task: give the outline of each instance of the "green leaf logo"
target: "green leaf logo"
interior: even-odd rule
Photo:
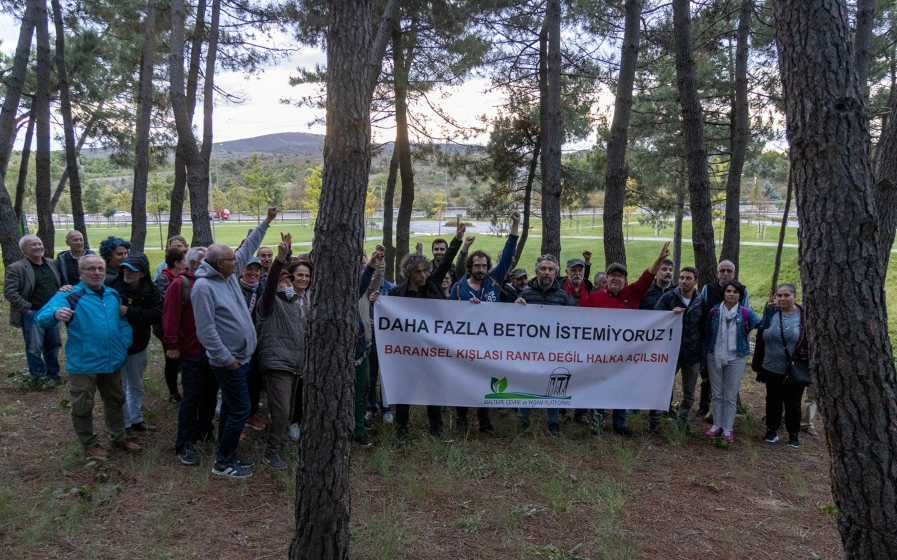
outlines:
[[[497,393],[503,393],[507,387],[508,383],[506,377],[504,377],[496,383]]]
[[[494,393],[499,393],[498,386],[500,381],[497,378],[493,377],[491,379],[491,391]]]

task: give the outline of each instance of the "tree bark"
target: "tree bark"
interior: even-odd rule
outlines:
[[[541,139],[536,137],[528,173],[524,193],[524,204],[522,216],[522,221],[520,234],[514,258],[514,264],[519,263],[528,238],[530,220],[532,211],[532,193],[540,156],[541,148]]]
[[[82,148],[87,138],[89,138],[98,119],[98,114],[104,103],[101,101],[97,110],[91,116],[84,128],[75,148],[75,156],[76,164]],[[68,169],[66,168],[61,176],[53,193],[51,201],[51,209],[54,212],[68,182]],[[79,204],[83,215],[83,199]],[[81,200],[81,196],[80,181],[79,182],[79,200]],[[85,247],[89,247],[87,240],[85,235]]]
[[[626,263],[623,227],[623,215],[628,167],[625,159],[632,102],[634,81],[639,50],[642,1],[638,0],[627,0],[625,7],[625,19],[618,80],[614,108],[614,113],[607,145],[607,161],[605,181],[605,199],[603,216],[605,256],[607,263]]]
[[[393,281],[400,275],[398,268],[399,263],[396,259],[396,250],[393,240],[393,221],[395,190],[397,181],[399,164],[395,146],[391,157],[389,169],[384,195],[383,240],[383,244],[386,250],[384,255],[386,267],[385,272],[386,279]]]
[[[673,18],[676,54],[676,63],[677,85],[682,111],[683,131],[687,159],[690,206],[692,218],[692,236],[696,267],[699,272],[701,285],[714,281],[717,264],[715,250],[706,144],[704,135],[702,109],[697,89],[692,43],[690,5],[689,0],[673,0]]]
[[[143,252],[146,238],[146,201],[149,167],[149,141],[152,107],[152,83],[154,63],[156,0],[147,0],[144,28],[144,42],[140,74],[138,112],[135,134],[136,138],[134,178],[131,209],[132,219],[131,238],[131,250]]]
[[[364,211],[370,163],[370,109],[376,78],[369,76],[381,67],[372,63],[384,57],[379,41],[371,42],[371,11],[373,0],[332,0],[329,4],[329,23],[327,37],[327,76],[326,131],[320,209],[316,222],[313,249],[316,259],[312,281],[317,286],[309,311],[307,331],[303,429],[300,437],[295,506],[296,529],[289,551],[290,559],[347,559],[349,550],[349,518],[350,506],[349,459],[354,407],[354,367],[353,352],[357,328],[357,275],[336,272],[355,271],[361,255],[364,230]],[[377,36],[383,37],[385,23],[392,26],[399,2],[391,1]],[[336,282],[334,272],[342,278]]]
[[[56,61],[60,102],[59,108],[63,118],[63,122],[66,156],[66,173],[70,187],[70,196],[74,228],[82,233],[85,247],[89,247],[88,240],[88,234],[84,214],[80,176],[78,166],[78,154],[79,146],[76,145],[70,95],[70,90],[66,65],[65,52],[65,30],[62,15],[61,6],[59,0],[51,0],[56,36]],[[56,203],[51,199],[49,211],[51,215],[55,209]]]
[[[869,150],[868,113],[852,47],[847,6],[843,0],[778,0],[773,3],[786,103],[787,128],[799,219],[799,249],[811,367],[827,431],[827,441],[831,455],[832,493],[838,512],[838,526],[847,559],[891,559],[897,547],[897,407],[897,380],[891,343],[888,337],[884,271],[878,249],[888,232],[882,231]]]
[[[195,23],[190,54],[190,59],[187,78],[186,103],[190,122],[192,122],[195,110],[201,50],[205,29],[205,18],[206,0],[198,0]],[[185,160],[183,154],[185,148],[181,147],[179,139],[175,153],[175,168],[174,183],[170,199],[170,206],[168,230],[168,238],[181,234],[183,206],[187,182],[187,173]]]
[[[6,89],[0,115],[0,248],[3,254],[3,262],[5,266],[23,258],[22,253],[18,246],[19,232],[19,217],[14,214],[13,204],[6,186],[6,174],[16,134],[16,114],[21,97],[30,53],[31,44],[37,17],[37,6],[35,2],[28,2],[20,26],[20,31],[12,67],[6,76]]]
[[[676,177],[676,191],[672,257],[675,264],[675,273],[674,278],[677,278],[682,266],[682,240],[685,196],[687,191],[685,183],[685,179],[687,171],[685,158],[679,157],[679,171]]]
[[[560,0],[548,0],[544,27],[545,47],[540,36],[540,75],[542,68],[542,49],[544,49],[544,85],[540,88],[541,130],[542,152],[541,156],[542,184],[541,208],[543,225],[543,235],[541,249],[542,254],[553,254],[560,260],[561,244],[560,230],[561,222],[561,149],[563,138],[563,121],[561,107],[561,49],[560,45],[561,13]]]
[[[750,133],[747,75],[751,18],[753,7],[753,0],[742,0],[737,31],[737,42],[735,54],[734,95],[731,113],[731,132],[730,159],[726,187],[726,200],[724,232],[720,260],[731,260],[738,271],[740,250],[740,217],[739,204],[741,192],[741,181]]]
[[[36,49],[36,90],[32,110],[36,115],[35,193],[38,226],[37,235],[41,238],[46,254],[54,255],[55,231],[50,207],[51,195],[50,123],[51,73],[51,54],[49,37],[47,8],[45,0],[37,0]]]
[[[14,213],[18,220],[22,217],[27,177],[31,151],[31,147],[35,125],[35,119],[36,113],[33,111],[29,111],[29,118],[26,130],[21,158],[20,166],[14,201]]]
[[[869,71],[872,54],[871,50],[874,26],[875,8],[876,0],[857,0],[856,27],[854,38],[854,49],[855,53],[857,78],[865,100],[868,101],[870,91],[868,82],[869,78]]]
[[[414,52],[406,46],[401,29],[396,25],[392,31],[396,134],[394,152],[399,164],[399,174],[401,181],[401,192],[396,227],[395,259],[398,264],[409,251],[410,239],[410,228],[414,199],[414,181],[408,130],[408,110],[407,105],[408,75]]]

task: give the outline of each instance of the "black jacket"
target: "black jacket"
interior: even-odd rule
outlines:
[[[665,293],[659,298],[653,310],[670,311],[677,307],[685,307],[687,311],[683,312],[683,321],[680,350],[678,360],[679,366],[689,366],[701,362],[703,351],[703,344],[705,332],[706,318],[710,307],[695,289],[694,295],[687,306],[682,299],[680,291],[677,287]]]
[[[161,295],[153,282],[147,257],[141,253],[131,253],[120,268],[116,277],[109,285],[121,294],[122,304],[128,307],[125,318],[131,326],[133,331],[133,339],[132,344],[128,351],[128,355],[136,354],[146,349],[150,338],[152,326],[161,323],[163,301]],[[125,283],[124,276],[127,265],[131,265],[139,269],[144,275],[135,289]]]
[[[527,283],[527,287],[520,292],[519,297],[525,300],[529,304],[553,305],[566,306],[577,306],[579,302],[566,293],[557,279],[548,290],[544,290],[539,286],[538,278],[534,278]]]
[[[424,286],[413,295],[408,293],[408,281],[404,282],[396,286],[389,291],[389,296],[410,297],[419,297],[433,299],[446,299],[441,286],[442,281],[449,272],[458,251],[461,246],[462,242],[456,238],[452,238],[450,245],[439,267],[428,276]]]

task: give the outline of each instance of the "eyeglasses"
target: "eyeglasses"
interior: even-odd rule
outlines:
[[[81,271],[90,273],[105,272],[105,267],[88,267],[84,268],[80,268]]]

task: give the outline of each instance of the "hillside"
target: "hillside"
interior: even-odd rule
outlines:
[[[215,142],[213,148],[213,152],[219,154],[223,152],[230,153],[247,153],[297,155],[319,155],[323,152],[324,136],[320,135],[296,132],[287,132],[267,135],[224,142]]]

